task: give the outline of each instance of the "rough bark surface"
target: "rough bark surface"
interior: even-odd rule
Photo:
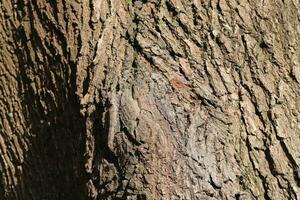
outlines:
[[[92,0],[86,1],[0,0],[0,190],[0,199],[40,200],[65,199],[129,199],[133,200],[184,199],[265,199],[269,200],[290,199],[300,199],[299,187],[300,183],[300,86],[300,2],[296,0],[209,0]]]

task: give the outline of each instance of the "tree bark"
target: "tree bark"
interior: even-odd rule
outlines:
[[[290,199],[300,199],[299,187],[300,183],[300,49],[300,3],[296,0],[277,1],[265,0],[242,1],[234,0],[123,0],[119,1],[105,0],[74,1],[18,0],[2,0],[0,4],[0,193],[0,199],[10,200],[95,199],[101,200],[124,199],[136,200],[181,199],[195,200],[200,199],[265,199],[269,200]]]

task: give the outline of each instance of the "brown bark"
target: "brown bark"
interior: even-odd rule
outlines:
[[[138,200],[175,199],[299,199],[300,173],[299,169],[300,157],[300,98],[299,94],[300,72],[300,37],[300,3],[295,0],[282,1],[194,0],[128,0],[114,1],[110,0],[66,1],[2,0],[0,4],[0,135],[0,199],[38,200],[43,199],[134,199]]]

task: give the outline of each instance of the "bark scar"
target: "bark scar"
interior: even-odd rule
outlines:
[[[119,99],[117,94],[113,92],[114,93],[111,93],[110,103],[110,107],[108,111],[109,113],[109,120],[108,137],[108,144],[107,144],[109,149],[113,151],[113,145],[115,134],[115,128],[117,127],[118,117],[119,103],[118,99]]]

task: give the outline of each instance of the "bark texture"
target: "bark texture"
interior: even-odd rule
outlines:
[[[255,199],[279,200],[284,199],[300,199],[300,136],[300,2],[296,0],[188,0],[104,0],[74,1],[58,0],[54,1],[40,0],[0,0],[0,181],[0,199],[10,200],[95,199],[161,200],[234,199],[240,200]]]

